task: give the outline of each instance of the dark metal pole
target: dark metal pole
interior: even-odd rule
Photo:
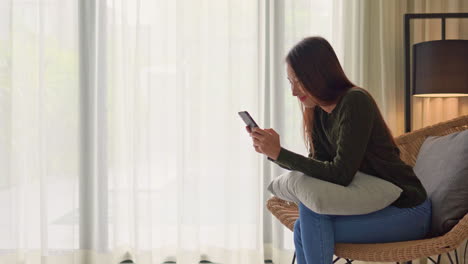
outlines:
[[[442,31],[442,40],[445,40],[446,38],[446,19],[444,18],[442,18],[442,23],[441,27]]]
[[[451,264],[455,264],[452,259],[450,252],[448,252],[446,253],[448,257]]]
[[[404,19],[404,36],[405,68],[405,86],[404,84],[405,92],[405,132],[409,132],[411,129],[411,98],[410,75],[410,18],[409,14],[405,14]]]
[[[458,256],[457,249],[454,250],[455,256],[455,260],[456,264],[459,264]],[[466,260],[466,255],[464,255],[464,256]]]

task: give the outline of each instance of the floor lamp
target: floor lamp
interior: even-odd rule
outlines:
[[[457,18],[468,18],[468,13],[426,13],[424,14],[405,14],[404,18],[405,64],[405,132],[411,131],[411,96],[428,97],[457,97],[468,96],[468,40],[446,40],[446,19]],[[412,70],[413,75],[411,75],[410,68],[411,61],[410,46],[410,21],[413,19],[433,19],[435,18],[441,19],[441,40],[423,42],[413,45],[412,53],[413,57]]]

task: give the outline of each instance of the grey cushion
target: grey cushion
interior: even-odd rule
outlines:
[[[374,176],[368,175],[358,171],[350,185],[346,187],[311,177],[297,171],[291,171],[274,178],[268,187],[268,190],[281,199],[297,203],[301,202],[307,207],[313,211],[320,214],[339,215],[357,215],[370,213],[384,208],[391,204],[400,196],[402,189],[395,185],[389,182]]]
[[[468,130],[450,134],[445,136],[437,137],[428,137],[424,142],[420,149],[414,169],[416,174],[426,189],[428,195],[432,202],[432,219],[431,236],[438,236],[448,232],[468,211]]]

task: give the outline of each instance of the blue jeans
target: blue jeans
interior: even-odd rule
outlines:
[[[393,206],[389,206],[383,209],[369,214],[344,216],[340,215],[326,215],[315,213],[301,203],[299,205],[299,217],[295,223],[294,228],[294,238],[297,260],[297,264],[331,264],[333,256],[335,243],[381,243],[423,239],[429,231],[431,220],[431,203],[428,198],[424,203],[412,208],[400,208]]]

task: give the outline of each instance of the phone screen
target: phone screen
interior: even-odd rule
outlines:
[[[247,111],[240,111],[242,112],[238,112],[239,116],[242,118],[246,125],[250,127],[251,129],[255,127],[258,127],[257,123],[254,120]]]

